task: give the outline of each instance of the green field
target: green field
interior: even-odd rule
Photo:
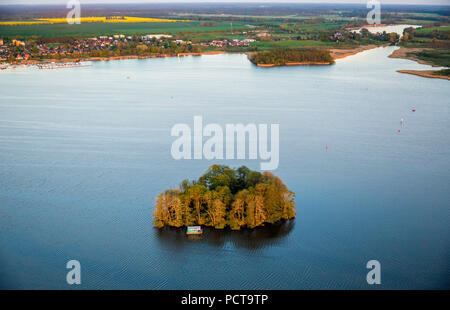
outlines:
[[[425,50],[421,52],[415,53],[416,56],[421,59],[425,61],[428,61],[440,66],[446,67],[450,67],[450,51],[447,49],[435,49],[433,50]]]
[[[419,33],[426,33],[431,32],[436,30],[443,31],[450,31],[450,26],[439,26],[441,27],[436,27],[422,28],[415,30]]]
[[[323,22],[325,23],[315,24],[307,24],[301,25],[299,26],[299,30],[307,31],[326,30],[333,29],[337,29],[346,24],[345,22],[335,22],[337,23],[331,22]]]
[[[272,20],[282,21],[287,20],[298,21],[302,21],[314,19],[321,18],[327,19],[335,21],[350,21],[355,19],[348,17],[344,17],[337,15],[329,14],[307,15],[253,15],[231,14],[197,14],[191,13],[189,14],[177,14],[178,17],[182,19],[188,19],[191,17],[199,17],[208,19],[229,18],[233,18],[233,20],[241,19],[242,20],[246,20],[249,22],[253,20],[265,20],[265,22]]]
[[[78,25],[62,24],[34,25],[0,26],[0,33],[2,38],[22,38],[34,36],[47,37],[59,37],[70,36],[74,37],[93,36],[105,34],[125,34],[129,35],[136,34],[146,34],[157,33],[174,34],[182,32],[230,31],[231,31],[230,22],[216,22],[217,26],[201,26],[199,21],[181,22],[127,23],[83,23]],[[248,29],[245,22],[233,22],[233,30],[242,29]]]
[[[194,42],[194,43],[210,41],[215,40],[226,40],[224,39],[230,40],[237,39],[242,40],[247,38],[247,36],[246,35],[238,34],[233,34],[228,30],[229,31],[203,32],[197,32],[189,33],[181,35],[181,32],[179,36],[183,39],[190,40]]]
[[[262,50],[271,49],[277,47],[299,48],[306,47],[330,46],[332,46],[335,44],[332,42],[325,42],[310,40],[284,40],[282,41],[259,42],[252,43],[252,46],[257,46],[258,50]]]

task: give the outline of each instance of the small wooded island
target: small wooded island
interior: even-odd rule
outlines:
[[[334,63],[334,59],[327,50],[315,49],[304,49],[282,48],[281,48],[249,54],[248,59],[255,64],[262,67],[266,67],[292,65],[330,65]]]
[[[269,172],[260,173],[243,166],[235,170],[223,165],[213,165],[196,181],[184,180],[178,189],[168,190],[158,196],[156,203],[156,209],[153,215],[155,227],[161,228],[166,225],[176,227],[195,225],[203,225],[221,229],[228,227],[234,230],[238,230],[242,227],[253,228],[269,223],[274,223],[280,220],[287,220],[295,217],[295,204],[294,200],[295,194],[287,189],[286,185],[277,177]]]

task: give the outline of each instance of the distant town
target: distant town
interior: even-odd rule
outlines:
[[[150,34],[138,36],[129,36],[122,34],[106,35],[81,39],[59,39],[57,43],[50,39],[43,38],[22,40],[14,39],[10,40],[0,39],[0,61],[12,63],[30,60],[41,61],[48,59],[56,60],[65,58],[74,59],[93,57],[107,57],[137,55],[137,56],[164,55],[170,55],[184,53],[198,53],[202,51],[202,47],[249,47],[251,43],[257,41],[251,38],[226,40],[214,40],[196,43],[187,40],[175,39],[172,35],[164,34]]]
[[[135,56],[140,57],[156,57],[173,56],[183,54],[197,54],[206,51],[236,48],[241,51],[252,51],[251,47],[254,42],[271,40],[271,33],[266,30],[255,30],[247,32],[233,32],[237,36],[246,36],[242,39],[215,39],[207,41],[196,42],[180,39],[168,34],[127,35],[123,34],[105,35],[76,39],[70,37],[50,38],[0,39],[0,61],[10,65],[0,65],[0,69],[12,68],[19,64],[34,64],[41,62],[64,60],[69,61],[90,58],[106,58]],[[356,31],[345,31],[345,35],[338,31],[329,35],[326,39],[331,41],[336,42],[359,36]],[[382,41],[396,41],[395,33],[385,34],[374,34],[373,37]]]

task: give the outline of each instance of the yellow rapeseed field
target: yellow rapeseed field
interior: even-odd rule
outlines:
[[[139,23],[162,22],[185,22],[190,20],[175,20],[169,19],[147,18],[136,17],[120,16],[113,17],[80,17],[81,23],[109,22],[112,23]],[[17,25],[25,25],[48,24],[54,24],[67,23],[67,18],[51,18],[49,19],[39,19],[31,21],[8,21],[0,22],[0,25],[12,26]]]

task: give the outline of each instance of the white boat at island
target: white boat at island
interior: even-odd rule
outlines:
[[[187,229],[186,234],[189,235],[199,235],[203,233],[201,226],[188,226]]]

